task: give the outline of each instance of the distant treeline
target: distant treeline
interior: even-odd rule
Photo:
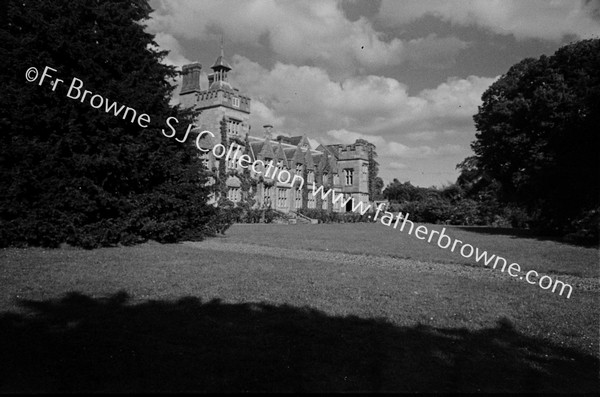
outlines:
[[[402,183],[395,179],[383,190],[383,196],[391,202],[387,211],[409,213],[412,220],[419,222],[458,225],[481,225],[501,227],[512,227],[525,228],[530,225],[531,219],[523,210],[513,206],[501,204],[492,192],[469,190],[469,187],[457,183],[441,188],[432,187],[428,188],[414,186],[409,182]]]

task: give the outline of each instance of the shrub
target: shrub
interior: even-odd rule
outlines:
[[[267,223],[272,223],[274,219],[275,219],[277,214],[276,213],[273,209],[269,207],[265,210],[264,211],[264,222]]]
[[[583,244],[590,244],[597,245],[600,243],[599,239],[600,235],[600,207],[595,209],[584,211],[578,218],[571,222],[570,227],[570,233],[566,234],[565,239],[572,242]]]

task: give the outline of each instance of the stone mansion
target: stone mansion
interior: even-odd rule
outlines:
[[[215,139],[205,134],[201,139],[203,148],[211,148],[221,142],[221,120],[226,121],[227,145],[242,146],[238,153],[249,155],[252,161],[261,160],[266,163],[272,162],[277,167],[275,172],[263,177],[250,170],[250,175],[256,182],[249,191],[243,193],[241,177],[242,170],[234,159],[227,159],[227,198],[235,203],[240,202],[246,194],[252,195],[258,208],[270,208],[286,213],[294,212],[301,208],[319,208],[340,212],[351,211],[351,201],[343,209],[340,202],[333,203],[312,195],[313,182],[343,194],[345,199],[352,198],[353,202],[359,201],[369,204],[369,147],[361,140],[349,145],[339,144],[312,146],[306,136],[275,136],[272,125],[265,125],[259,136],[252,134],[249,119],[251,108],[251,98],[243,94],[228,81],[228,74],[232,69],[226,60],[222,50],[211,68],[212,72],[208,76],[201,74],[202,66],[198,63],[184,65],[182,69],[183,80],[180,95],[180,104],[185,108],[193,107],[201,112],[195,123],[200,131],[207,130],[215,134]],[[298,186],[280,182],[277,174],[285,169],[292,175],[302,175],[305,180],[305,194]],[[219,160],[210,152],[198,154],[209,170],[219,170]],[[211,201],[217,202],[213,194]]]

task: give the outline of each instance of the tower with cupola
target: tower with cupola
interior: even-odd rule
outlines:
[[[182,67],[183,78],[180,96],[180,102],[183,107],[193,107],[201,112],[195,124],[203,130],[209,130],[219,137],[221,120],[225,117],[227,124],[227,133],[229,137],[237,137],[242,140],[249,131],[249,122],[251,98],[240,93],[238,88],[233,87],[229,81],[229,73],[233,70],[225,58],[222,42],[220,54],[211,67],[212,73],[208,74],[208,82],[206,86],[206,77],[201,74],[202,67],[200,63],[193,63]]]

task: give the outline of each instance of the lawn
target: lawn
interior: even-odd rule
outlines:
[[[510,279],[492,270],[460,265],[467,260],[380,225],[234,225],[225,236],[198,242],[162,245],[153,242],[133,247],[106,248],[89,251],[77,249],[7,249],[0,251],[0,357],[0,391],[105,391],[354,391],[461,392],[484,391],[543,392],[599,392],[599,289],[576,290],[570,299]],[[597,250],[548,241],[451,229],[456,237],[538,269],[545,268],[597,279]]]
[[[358,254],[381,256],[447,263],[476,264],[474,257],[466,259],[459,254],[458,250],[440,249],[433,239],[431,243],[407,234],[408,226],[404,232],[378,223],[363,224],[329,224],[309,225],[303,224],[290,227],[285,225],[239,224],[233,225],[227,233],[226,242],[237,242],[278,247],[292,247],[310,250],[344,252]],[[513,229],[496,229],[492,228],[448,226],[425,224],[429,230],[441,230],[446,227],[445,234],[478,248],[503,257],[510,261],[519,263],[523,269],[531,269],[548,274],[567,274],[584,277],[600,277],[600,270],[598,248],[582,247],[554,241],[550,238],[534,236],[527,236],[526,232]]]

